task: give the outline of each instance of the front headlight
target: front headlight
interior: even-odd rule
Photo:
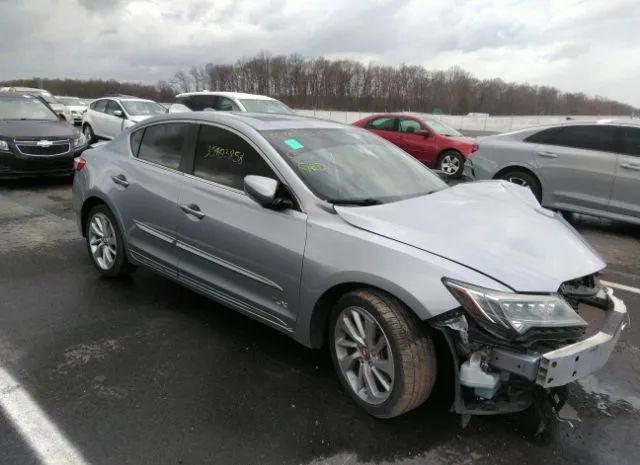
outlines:
[[[546,295],[511,293],[488,289],[453,280],[446,279],[442,280],[449,290],[465,309],[480,320],[508,330],[513,329],[519,334],[523,334],[532,327],[565,327],[586,326],[587,324],[562,297],[556,294]]]
[[[7,142],[3,140],[0,140],[0,151],[10,151],[9,146]]]
[[[74,147],[79,147],[85,145],[86,141],[84,134],[80,133],[75,139],[74,137],[73,143]]]

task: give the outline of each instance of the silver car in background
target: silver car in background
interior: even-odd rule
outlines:
[[[588,214],[640,224],[640,125],[629,122],[573,122],[527,129],[509,133],[478,138],[479,150],[468,159],[464,171],[464,177],[471,180],[502,179],[530,188],[543,206],[552,209]]]
[[[528,189],[505,182],[469,183],[449,188],[437,175],[394,145],[363,129],[320,120],[286,115],[213,112],[189,112],[148,119],[107,143],[86,151],[76,162],[72,201],[89,254],[101,276],[117,277],[143,265],[206,296],[285,333],[310,348],[328,345],[340,380],[355,402],[375,417],[394,417],[422,405],[443,369],[436,360],[453,366],[454,411],[461,414],[494,414],[524,410],[543,393],[559,411],[569,383],[594,372],[606,362],[626,322],[626,305],[598,282],[597,275],[606,264],[561,216],[541,207]],[[585,306],[604,313],[605,326],[587,324],[581,313]]]
[[[69,96],[56,96],[56,99],[66,107],[70,113],[71,120],[69,122],[80,125],[81,124],[83,115],[87,110],[90,102],[86,100],[77,97]]]

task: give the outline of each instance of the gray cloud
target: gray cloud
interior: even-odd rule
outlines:
[[[391,64],[421,64],[437,70],[457,65],[481,77],[499,77],[503,79],[558,86],[564,90],[595,93],[639,105],[640,99],[634,80],[628,77],[639,75],[640,65],[635,58],[640,50],[636,32],[640,12],[635,0],[564,0],[560,2],[541,2],[537,0],[371,0],[364,2],[341,0],[175,0],[0,0],[0,79],[36,76],[122,79],[149,82],[170,78],[178,69],[211,62],[228,62],[266,50],[276,54],[298,53],[310,57],[319,55],[342,56]],[[616,66],[602,66],[603,58]]]

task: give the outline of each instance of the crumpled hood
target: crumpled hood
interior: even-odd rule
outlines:
[[[336,206],[335,210],[344,220],[357,227],[401,242],[446,258],[481,272],[520,292],[556,292],[563,282],[594,273],[604,268],[606,264],[593,248],[567,223],[558,215],[541,207],[528,189],[503,181],[486,181],[458,185],[429,195],[377,206],[363,207]]]
[[[14,120],[0,120],[0,137],[9,138],[20,138],[31,139],[40,138],[44,139],[49,138],[73,138],[77,136],[78,132],[68,123],[60,121],[42,121],[34,120],[30,121]]]

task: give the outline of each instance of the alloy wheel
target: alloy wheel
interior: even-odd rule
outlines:
[[[440,166],[442,171],[449,175],[454,175],[459,171],[461,166],[460,161],[455,155],[445,155],[442,160]]]
[[[117,254],[117,241],[113,225],[107,216],[102,213],[96,213],[91,220],[89,230],[89,246],[94,260],[99,267],[103,270],[108,270],[112,268],[115,262]]]
[[[507,180],[508,181],[515,184],[525,187],[530,187],[528,182],[526,180],[519,177],[511,176],[513,177],[508,177]]]
[[[334,331],[335,340],[334,347],[340,370],[351,388],[361,400],[374,405],[380,404],[387,400],[393,390],[394,382],[394,364],[392,351],[389,341],[382,328],[371,314],[362,308],[358,307],[348,307],[341,311],[337,319]]]

